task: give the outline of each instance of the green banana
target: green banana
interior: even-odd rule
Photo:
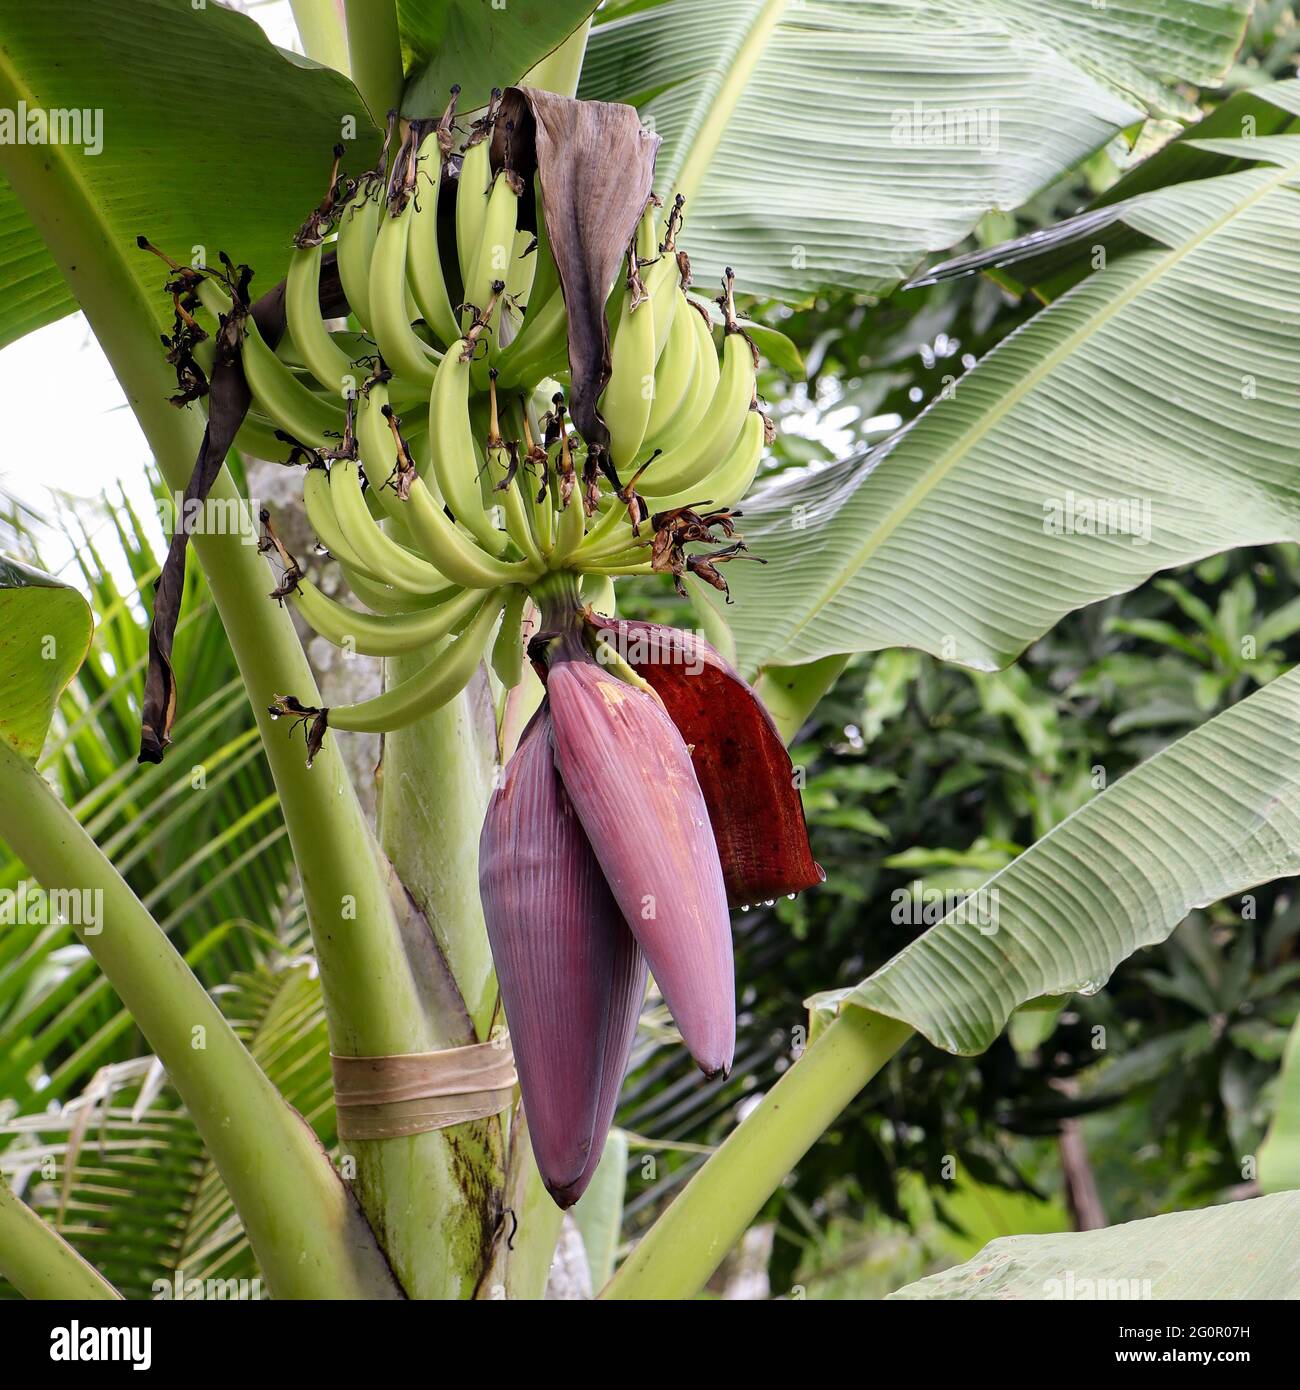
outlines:
[[[715,469],[688,487],[675,493],[653,496],[653,510],[668,511],[691,505],[702,507],[706,503],[714,509],[730,506],[744,496],[754,479],[763,453],[766,427],[763,416],[755,409],[751,409],[728,455]]]
[[[448,579],[467,588],[484,589],[510,584],[528,584],[536,580],[542,571],[541,564],[508,562],[487,554],[471,539],[459,531],[422,481],[417,476],[411,483],[408,498],[401,503],[404,518],[411,534],[422,551]]]
[[[319,244],[296,248],[291,255],[285,290],[285,308],[288,333],[309,371],[326,390],[344,398],[355,394],[357,370],[351,359],[337,345],[325,326],[319,307],[319,282],[323,246]]]
[[[378,576],[369,570],[361,557],[348,541],[338,520],[331,494],[328,471],[322,466],[307,468],[304,481],[304,505],[309,523],[316,534],[319,543],[342,565],[346,566],[351,575],[359,575],[370,582],[382,584]]]
[[[325,448],[343,436],[346,420],[345,411],[310,391],[275,354],[263,339],[251,314],[243,316],[244,337],[241,358],[245,376],[259,410],[300,443],[316,448]],[[204,276],[197,283],[197,294],[207,311],[217,317],[231,313],[232,301],[226,289],[212,276]]]
[[[465,304],[462,315],[466,330],[479,319],[485,317],[494,282],[506,282],[513,260],[518,213],[519,191],[517,177],[509,169],[503,169],[495,176],[488,199],[479,242],[473,265],[465,282]],[[490,331],[495,332],[500,315],[500,300],[499,296],[488,321]]]
[[[369,286],[371,325],[379,350],[388,366],[400,377],[407,378],[426,390],[432,386],[437,366],[437,355],[412,328],[407,306],[406,269],[415,204],[410,196],[396,213],[383,217],[371,260]]]
[[[686,317],[695,340],[694,369],[690,383],[678,409],[652,438],[648,430],[642,451],[647,457],[656,448],[666,453],[695,434],[705,416],[717,387],[720,371],[717,353],[713,340],[711,322],[706,315],[690,305],[688,300],[689,312]]]
[[[447,636],[459,623],[473,614],[482,602],[482,592],[460,590],[438,606],[395,616],[377,616],[352,609],[328,597],[308,579],[301,578],[295,593],[291,597],[296,609],[315,632],[335,645],[362,655],[389,656],[415,651]]]
[[[635,464],[645,433],[653,401],[655,378],[655,325],[653,304],[645,292],[635,265],[629,255],[627,283],[624,290],[618,326],[611,350],[611,375],[598,404],[610,434],[609,453],[615,468],[621,473]]]
[[[358,465],[353,460],[339,459],[330,470],[330,490],[338,522],[347,541],[367,572],[403,591],[420,594],[438,593],[447,587],[447,577],[426,560],[407,550],[382,530],[370,513],[363,496]]]
[[[403,727],[441,707],[462,690],[473,676],[483,656],[491,631],[504,602],[504,596],[494,592],[482,599],[476,615],[455,641],[442,648],[426,666],[406,680],[369,700],[352,705],[329,708],[325,715],[329,727],[358,732],[384,732]]]
[[[420,313],[433,332],[446,347],[460,334],[442,266],[438,232],[438,212],[444,162],[450,147],[450,121],[454,111],[457,89],[453,89],[452,100],[445,115],[424,138],[417,153],[417,162],[425,165],[423,172],[429,186],[417,188],[407,254],[407,269],[412,293]]]
[[[475,341],[473,335],[450,344],[436,373],[429,403],[429,436],[432,446],[433,466],[440,493],[455,517],[491,555],[498,555],[504,550],[506,539],[493,525],[483,506],[473,432],[469,412],[471,364]]]
[[[382,209],[382,176],[372,180],[364,180],[356,196],[341,212],[336,249],[336,260],[341,283],[351,311],[363,328],[369,331],[373,323],[370,303],[369,276]]]
[[[700,478],[713,471],[722,457],[730,452],[754,397],[756,371],[750,343],[740,330],[728,333],[723,352],[723,362],[718,383],[706,412],[704,424],[690,437],[653,460],[646,469],[639,489],[645,496],[660,497],[697,485]]]
[[[462,285],[469,285],[482,236],[491,181],[490,153],[491,135],[501,94],[499,89],[494,89],[485,115],[473,124],[470,139],[464,151],[457,185],[456,218],[457,248]]]
[[[492,486],[492,497],[500,497],[507,534],[526,561],[541,565],[541,557],[523,498],[524,479],[516,445],[512,476],[510,456],[501,437],[495,375],[489,384],[490,398],[490,420],[485,455],[487,477]]]
[[[521,628],[524,608],[528,598],[527,590],[520,585],[508,591],[503,611],[501,624],[493,646],[491,660],[493,670],[505,688],[510,689],[519,683],[523,673],[524,647]]]
[[[437,606],[454,596],[457,590],[452,587],[435,594],[415,595],[404,593],[365,575],[341,560],[339,567],[344,579],[357,598],[375,613],[385,616],[407,614]]]
[[[656,436],[662,432],[681,406],[698,372],[699,341],[688,317],[694,313],[679,289],[677,294],[681,301],[671,320],[668,342],[659,357],[654,380],[654,393],[642,448],[654,447]]]
[[[517,335],[503,349],[496,361],[503,389],[517,389],[530,385],[539,377],[564,368],[567,364],[567,310],[563,295],[558,290],[535,310],[530,306]]]

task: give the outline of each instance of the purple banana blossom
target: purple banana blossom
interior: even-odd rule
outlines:
[[[488,931],[511,1035],[534,1152],[546,1187],[561,1207],[578,1200],[599,1161],[629,1058],[649,967],[691,1055],[709,1077],[730,1071],[735,1048],[735,985],[728,902],[753,901],[809,887],[824,877],[812,858],[789,758],[770,719],[752,692],[707,644],[675,629],[613,622],[584,610],[560,631],[544,631],[530,649],[548,691],[490,803],[480,845],[480,883]]]

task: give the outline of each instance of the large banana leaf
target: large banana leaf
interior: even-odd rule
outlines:
[[[778,483],[746,503],[746,542],[772,566],[732,565],[729,574],[736,603],[727,609],[743,667],[808,662],[839,652],[910,645],[979,669],[1003,666],[1068,611],[1137,585],[1155,571],[1233,547],[1300,535],[1293,441],[1300,436],[1300,309],[1292,289],[1300,278],[1300,135],[1278,135],[1255,141],[1215,141],[1216,150],[1269,161],[1239,173],[1155,190],[1125,205],[1124,220],[1155,245],[1117,258],[1040,312],[886,444],[817,472]],[[1113,529],[1102,535],[1087,515],[1099,501]]]
[[[1250,0],[1147,0],[1101,8],[1074,0],[883,0],[867,5],[854,0],[669,0],[614,8],[593,31],[579,94],[634,102],[664,138],[656,186],[665,195],[679,187],[689,196],[687,245],[701,280],[713,281],[729,263],[747,290],[802,302],[823,285],[881,292],[897,284],[925,253],[953,245],[991,208],[1015,208],[1151,109],[1190,114],[1168,80],[1211,81],[1226,65],[1240,40]]]
[[[1016,290],[1031,288],[1042,299],[1051,300],[1091,273],[1100,257],[1126,253],[1139,246],[1153,243],[1125,218],[1132,200],[1139,195],[1174,184],[1239,172],[1254,160],[1269,157],[1269,137],[1300,132],[1300,79],[1291,79],[1239,92],[1119,179],[1085,212],[1050,228],[1036,230],[1012,241],[958,257],[930,268],[911,283],[918,286],[995,268],[1003,285]],[[1287,158],[1285,143],[1277,152],[1281,162]]]
[[[1174,1213],[1093,1231],[1007,1237],[993,1241],[969,1262],[898,1289],[891,1299],[1167,1300],[1173,1299],[1262,1300],[1300,1298],[1300,1192],[1242,1201],[1196,1211]]]
[[[425,117],[442,113],[452,84],[459,84],[462,111],[484,105],[492,88],[514,84],[532,67],[563,42],[596,8],[595,0],[510,0],[508,5],[485,5],[479,0],[445,0],[434,6],[423,0],[398,0],[398,17],[407,82],[401,109],[405,115]]]
[[[189,0],[106,0],[89,6],[76,0],[0,0],[0,87],[31,109],[99,113],[102,150],[80,154],[76,166],[124,257],[151,291],[159,286],[159,264],[134,246],[142,232],[183,262],[200,253],[214,264],[219,250],[255,268],[258,286],[271,287],[286,271],[291,233],[322,197],[332,146],[342,138],[349,144],[348,166],[358,170],[373,162],[379,136],[351,82],[335,71],[306,64],[274,49],[254,20],[218,4],[192,5]],[[6,185],[0,183],[0,345],[74,308],[58,271]],[[167,303],[156,294],[160,316]]]
[[[942,1049],[959,1054],[977,1054],[992,1044],[1015,1008],[1038,997],[1097,992],[1123,958],[1165,939],[1189,912],[1264,882],[1300,873],[1300,669],[1295,669],[1166,748],[1069,817],[855,989],[816,997],[815,1006],[856,1005],[905,1021]]]

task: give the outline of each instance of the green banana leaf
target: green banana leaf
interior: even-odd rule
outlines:
[[[972,900],[951,912],[856,988],[814,996],[814,1010],[853,1004],[907,1022],[936,1046],[970,1056],[991,1046],[1016,1008],[1035,998],[1100,991],[1118,963],[1142,948],[1163,941],[1193,908],[1205,906],[1255,885],[1300,873],[1300,669],[1295,669],[1166,748],[1097,796],[987,881]]]
[[[0,698],[0,737],[24,757],[34,761],[40,753],[60,695],[79,668],[89,648],[93,629],[90,607],[76,590],[33,568],[0,555]]]
[[[77,169],[100,211],[106,231],[162,316],[171,309],[160,289],[164,268],[134,244],[141,233],[182,262],[199,255],[215,264],[219,250],[254,268],[256,288],[270,288],[285,274],[293,231],[322,197],[333,145],[342,139],[348,151],[344,166],[357,171],[373,163],[380,138],[350,80],[330,69],[307,64],[275,49],[252,18],[216,3],[194,6],[187,0],[106,0],[91,7],[74,0],[0,0],[0,99],[5,107],[98,113],[99,153],[78,153]],[[0,346],[76,307],[39,236],[6,182],[0,186]]]
[[[1106,1300],[1170,1299],[1259,1300],[1300,1298],[1300,1193],[1287,1193],[1236,1202],[1203,1210],[1173,1213],[1093,1231],[1007,1237],[993,1241],[969,1262],[905,1286],[889,1296],[894,1299]]]
[[[1241,172],[1256,160],[1269,158],[1269,137],[1300,133],[1300,79],[1290,79],[1237,93],[1119,179],[1087,211],[1052,228],[1035,231],[1017,239],[944,262],[919,275],[913,284],[925,284],[982,270],[996,270],[999,282],[1016,293],[1030,288],[1044,301],[1055,299],[1096,268],[1099,257],[1121,255],[1139,247],[1157,244],[1125,218],[1130,204],[1139,195],[1176,184]],[[1287,158],[1283,144],[1280,157]]]
[[[1300,1189],[1300,1018],[1291,1029],[1276,1084],[1274,1118],[1258,1154],[1258,1179],[1261,1190],[1268,1193]]]
[[[432,6],[425,0],[397,0],[398,22],[407,81],[402,103],[403,114],[417,118],[441,114],[453,84],[460,84],[460,109],[469,111],[485,104],[492,88],[514,84],[567,38],[597,8],[593,0],[509,0],[508,6],[483,5],[482,0],[447,0]]]
[[[1294,538],[1300,531],[1293,441],[1300,430],[1300,405],[1292,365],[1300,352],[1300,318],[1292,288],[1300,277],[1300,233],[1294,213],[1300,169],[1300,135],[1274,135],[1265,140],[1214,143],[1217,149],[1267,161],[1239,173],[1157,189],[1125,205],[1124,220],[1156,245],[1118,257],[1043,310],[934,401],[914,423],[874,450],[762,490],[745,505],[745,541],[782,576],[774,587],[758,565],[731,565],[732,607],[710,590],[704,595],[731,624],[742,668],[804,663],[840,652],[908,645],[980,670],[1004,666],[1069,611],[1136,586],[1154,572],[1233,547]],[[1099,504],[1107,535],[1088,518]]]
[[[679,188],[688,195],[686,240],[700,283],[711,283],[731,264],[745,290],[802,303],[823,286],[884,293],[907,275],[925,253],[954,245],[992,208],[1014,209],[1149,111],[1195,117],[1172,84],[1212,81],[1227,65],[1241,39],[1250,0],[1146,0],[1106,8],[1041,0],[882,0],[868,5],[846,0],[669,0],[610,7],[593,30],[579,95],[633,102],[664,139],[656,184],[664,196]]]

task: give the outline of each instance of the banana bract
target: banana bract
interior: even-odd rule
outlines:
[[[615,901],[555,767],[550,711],[544,704],[527,729],[488,808],[480,842],[480,884],[488,933],[513,1047],[530,1137],[542,1178],[557,1203],[567,1207],[581,1195],[600,1156],[627,1061],[646,982],[646,965]]]

